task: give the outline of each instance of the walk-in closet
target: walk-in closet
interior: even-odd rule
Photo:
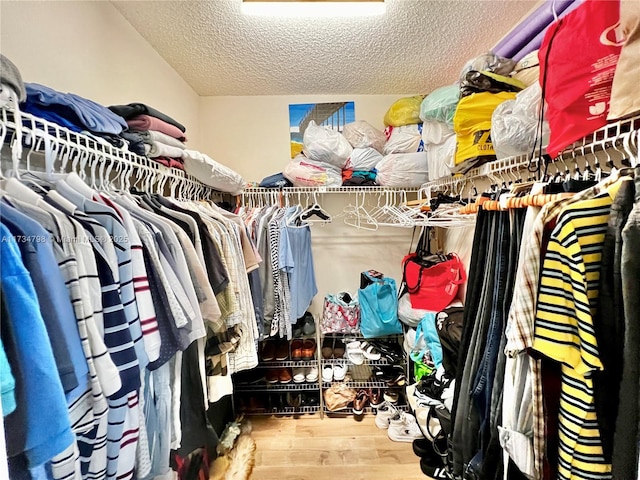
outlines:
[[[126,0],[0,1],[0,480],[314,480],[324,478],[389,480],[640,480],[640,180],[640,92],[640,2],[636,0]]]

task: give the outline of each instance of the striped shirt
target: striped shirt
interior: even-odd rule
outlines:
[[[593,316],[597,302],[602,249],[612,202],[611,191],[594,198],[574,203],[564,209],[551,236],[541,273],[533,348],[548,357],[562,364],[562,384],[559,417],[558,479],[610,479],[611,465],[605,463],[595,410],[593,392],[593,382],[589,372],[602,369],[593,327]]]

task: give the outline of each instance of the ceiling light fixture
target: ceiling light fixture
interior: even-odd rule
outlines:
[[[242,13],[250,15],[277,17],[346,17],[383,15],[386,10],[385,0],[242,0]]]

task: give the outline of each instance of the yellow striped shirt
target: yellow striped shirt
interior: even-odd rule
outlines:
[[[559,434],[558,479],[577,480],[598,480],[611,478],[611,465],[605,463],[595,409],[591,371],[603,369],[599,356],[593,321],[598,293],[603,244],[615,187],[595,198],[571,204],[564,209],[551,236],[542,269],[536,315],[534,349],[562,364],[562,383],[559,414]]]

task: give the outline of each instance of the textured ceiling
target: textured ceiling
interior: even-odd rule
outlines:
[[[384,16],[349,18],[281,18],[248,16],[241,13],[241,0],[211,0],[201,1],[113,1],[115,6],[133,26],[192,87],[198,94],[206,96],[325,94],[397,94],[411,92],[424,93],[456,79],[461,68],[468,59],[489,49],[536,5],[536,1],[512,0],[495,1],[473,0],[386,0],[387,12]]]

